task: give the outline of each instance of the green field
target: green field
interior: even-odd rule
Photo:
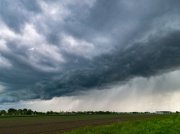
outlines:
[[[156,133],[169,134],[175,134],[180,132],[180,114],[166,114],[162,115],[152,114],[111,114],[95,115],[97,114],[92,115],[88,114],[80,115],[75,114],[73,115],[57,115],[51,116],[53,115],[39,116],[0,116],[0,133],[5,134],[12,134],[10,133],[17,134],[23,133],[30,134],[43,133],[50,134],[57,134],[61,133],[72,134],[129,134],[150,133],[154,134]]]
[[[179,134],[180,132],[180,115],[178,114],[170,114],[166,115],[161,115],[151,118],[146,119],[129,121],[116,123],[114,124],[102,126],[92,127],[87,127],[78,129],[68,132],[64,133],[67,134]]]

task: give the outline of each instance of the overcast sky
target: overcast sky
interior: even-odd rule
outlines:
[[[0,108],[7,109],[11,107],[20,108],[28,107],[34,110],[42,111],[53,110],[58,111],[62,110],[66,111],[91,110],[130,111],[180,110],[180,81],[180,15],[180,0],[174,0],[93,0],[11,0],[0,0]]]

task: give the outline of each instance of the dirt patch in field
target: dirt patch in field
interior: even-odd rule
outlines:
[[[88,126],[96,126],[109,124],[119,122],[134,120],[138,120],[143,119],[155,117],[151,115],[133,116],[131,115],[132,116],[120,116],[108,118],[97,119],[79,120],[58,121],[52,122],[54,121],[48,122],[35,122],[31,123],[25,122],[20,124],[12,123],[14,122],[9,122],[9,124],[4,125],[4,126],[0,124],[0,133],[5,134],[18,134],[22,133],[29,134],[38,134],[36,133],[43,134],[54,134],[58,132],[64,133],[62,132],[70,130],[77,128]],[[30,116],[29,118],[31,118]],[[45,116],[44,118],[46,118]]]

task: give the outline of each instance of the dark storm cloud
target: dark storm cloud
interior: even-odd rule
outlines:
[[[133,1],[117,0],[109,1],[105,0],[95,1],[81,1],[77,0],[76,2],[70,0],[66,1],[22,1],[18,0],[13,2],[9,1],[1,1],[0,16],[0,48],[0,84],[3,88],[0,92],[1,97],[0,102],[34,99],[49,99],[58,96],[75,94],[81,91],[85,91],[93,89],[101,89],[109,87],[113,85],[125,82],[136,77],[148,77],[161,74],[173,70],[179,69],[180,52],[180,18],[178,17],[180,1],[174,0],[175,1],[164,0],[153,1],[147,0],[141,0],[137,2]]]
[[[22,25],[27,21],[29,16],[26,16],[37,12],[40,12],[40,9],[36,0],[21,0],[17,1],[5,0],[1,0],[0,3],[0,18],[12,29],[18,32],[21,28],[21,24]]]
[[[115,51],[110,54],[102,55],[96,58],[92,61],[84,62],[83,61],[84,65],[78,64],[76,65],[71,62],[71,66],[67,67],[68,72],[64,73],[62,77],[56,80],[50,82],[44,83],[48,88],[45,87],[48,93],[48,97],[50,98],[59,94],[61,95],[71,93],[78,90],[87,90],[93,88],[104,88],[110,84],[117,84],[122,81],[126,81],[132,78],[137,77],[149,77],[154,75],[158,75],[166,72],[174,70],[179,69],[180,63],[180,53],[179,55],[180,47],[180,31],[173,31],[165,36],[156,38],[157,37],[150,37],[148,41],[144,43],[137,43],[128,49]],[[58,90],[50,90],[52,89],[60,89]]]

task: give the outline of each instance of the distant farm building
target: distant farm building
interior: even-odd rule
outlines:
[[[156,111],[156,114],[169,114],[173,112],[170,111]]]

